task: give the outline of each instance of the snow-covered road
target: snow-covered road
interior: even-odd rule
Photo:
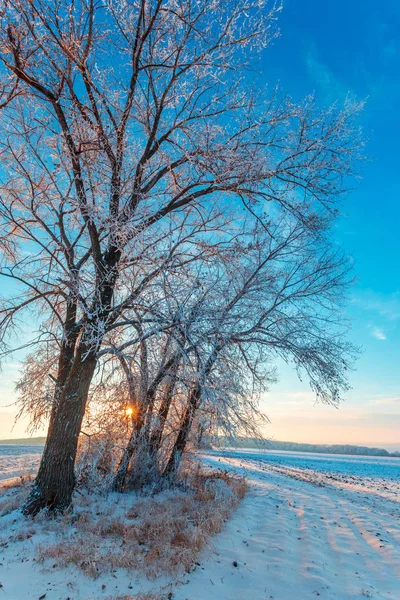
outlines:
[[[247,477],[251,484],[250,492],[222,534],[215,541],[216,555],[201,563],[201,568],[187,578],[188,583],[177,590],[174,600],[202,600],[210,598],[221,600],[310,600],[318,597],[322,600],[362,600],[366,598],[400,600],[400,505],[373,494],[296,479],[269,469],[267,465],[247,460],[222,458],[207,462],[222,467],[233,468]]]

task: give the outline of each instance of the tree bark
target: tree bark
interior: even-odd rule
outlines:
[[[124,451],[121,459],[118,466],[116,474],[114,478],[112,487],[113,491],[118,492],[122,492],[125,486],[126,479],[130,462],[134,453],[136,445],[136,440],[138,433],[136,427],[133,427],[128,443]]]
[[[143,400],[137,404],[137,408],[130,438],[118,466],[116,475],[113,482],[113,490],[119,492],[123,491],[130,463],[136,449],[141,445],[140,451],[148,454],[149,464],[150,468],[152,453],[149,439],[150,429],[149,411],[151,413],[155,401],[155,397],[159,387],[163,380],[167,375],[170,369],[174,370],[179,362],[180,354],[176,353],[161,368],[146,392]]]
[[[197,408],[200,402],[202,390],[200,383],[196,383],[195,388],[191,391],[179,431],[178,435],[176,439],[169,459],[164,472],[165,475],[170,475],[178,469],[182,456],[186,446],[193,420]]]
[[[74,360],[74,364],[69,374],[64,390],[60,393],[57,384],[55,394],[55,400],[51,417],[44,451],[34,486],[23,509],[25,515],[35,515],[44,508],[54,511],[63,511],[70,506],[75,485],[75,478],[74,467],[79,436],[88,396],[90,386],[96,366],[96,358],[94,354],[86,356],[80,351]]]
[[[176,372],[178,364],[177,365],[175,371],[170,377],[167,383],[165,391],[161,401],[157,416],[157,421],[151,433],[149,443],[150,452],[157,454],[161,444],[164,429],[165,425],[173,398],[176,384]]]
[[[120,492],[124,489],[130,463],[134,454],[139,448],[141,445],[140,451],[147,452],[148,438],[146,434],[145,415],[145,403],[141,402],[137,403],[133,421],[131,434],[127,445],[124,451],[121,459],[119,463],[112,487],[113,491]],[[147,394],[147,399],[150,403],[156,392],[157,387],[151,387]]]
[[[74,469],[79,437],[91,383],[97,364],[97,352],[102,340],[101,335],[97,335],[97,339],[93,344],[93,333],[98,333],[100,323],[105,321],[112,308],[112,301],[114,288],[118,275],[117,265],[121,255],[120,249],[111,245],[104,257],[97,257],[97,272],[102,272],[103,276],[98,288],[98,299],[93,304],[91,312],[97,316],[95,321],[89,321],[81,328],[76,325],[76,303],[72,302],[68,303],[64,327],[65,341],[61,350],[58,372],[59,378],[56,383],[53,406],[44,451],[34,486],[23,508],[23,514],[33,516],[46,507],[52,511],[65,511],[71,504],[76,480]]]
[[[164,471],[164,475],[170,475],[178,469],[182,456],[185,450],[194,417],[196,412],[200,405],[202,396],[203,384],[210,374],[219,353],[223,347],[222,343],[216,345],[205,363],[200,377],[195,384],[194,387],[190,393],[188,401],[179,431],[176,439],[169,459]]]

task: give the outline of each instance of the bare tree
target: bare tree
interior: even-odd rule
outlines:
[[[250,378],[257,386],[259,392],[266,390],[273,379],[271,367],[278,356],[294,364],[300,376],[305,373],[318,399],[324,402],[338,403],[342,393],[348,389],[347,372],[357,353],[356,349],[345,340],[346,323],[342,316],[343,294],[350,280],[349,261],[338,251],[327,250],[325,241],[315,241],[304,226],[285,221],[270,226],[269,233],[253,231],[252,241],[239,251],[220,280],[219,289],[212,285],[213,297],[207,297],[208,320],[206,328],[196,341],[197,370],[167,468],[167,473],[178,465],[187,442],[196,413],[207,400],[213,404],[219,430],[224,428],[246,431],[257,419],[257,410],[252,401],[254,393],[242,392],[236,378],[244,382]]]
[[[1,102],[3,135],[0,150],[4,167],[1,184],[0,217],[2,261],[0,274],[21,285],[16,295],[5,299],[1,308],[0,340],[6,353],[10,336],[21,312],[36,308],[44,315],[39,334],[30,344],[56,339],[59,350],[47,441],[34,489],[24,509],[26,514],[34,514],[44,507],[61,511],[70,504],[75,481],[74,466],[77,444],[90,388],[104,340],[119,329],[128,328],[130,309],[163,271],[177,269],[184,260],[176,251],[186,234],[202,241],[202,223],[212,204],[220,213],[229,208],[239,214],[243,206],[254,219],[264,220],[264,212],[287,211],[316,235],[330,226],[359,142],[351,122],[359,107],[349,102],[342,110],[319,111],[310,98],[298,106],[276,94],[257,100],[263,94],[251,92],[243,76],[252,54],[276,37],[275,22],[280,6],[267,7],[267,0],[227,2],[223,0],[136,0],[98,4],[91,0],[49,2],[41,0],[10,0],[2,4],[0,45],[1,73],[4,83]]]
[[[132,439],[147,442],[140,449],[154,454],[162,449],[162,437],[175,438],[165,472],[169,473],[177,467],[187,444],[193,423],[201,414],[211,416],[217,430],[229,435],[243,433],[258,435],[256,424],[263,421],[257,407],[257,399],[274,379],[273,366],[277,356],[295,365],[301,375],[305,372],[318,398],[324,402],[337,403],[348,387],[346,373],[357,352],[345,339],[346,323],[341,315],[346,286],[350,282],[349,261],[338,252],[327,251],[325,239],[316,241],[303,224],[285,218],[272,223],[268,229],[257,227],[238,236],[238,244],[224,254],[207,259],[207,268],[196,268],[192,278],[172,275],[172,282],[164,286],[163,303],[174,310],[165,312],[164,319],[172,318],[169,337],[179,341],[179,350],[174,352],[166,345],[158,364],[146,407],[146,419],[135,423]],[[128,462],[124,462],[124,474],[137,447],[131,445]],[[143,469],[145,454],[140,454],[139,462]],[[159,346],[159,336],[148,342]],[[136,462],[133,471],[141,469]],[[160,396],[155,408],[156,393]]]

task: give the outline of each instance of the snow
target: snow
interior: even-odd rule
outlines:
[[[21,475],[22,474],[35,474],[38,468],[43,448],[42,447],[26,446],[0,446],[0,480],[3,484],[7,480]]]
[[[148,582],[139,574],[121,570],[92,580],[73,567],[63,569],[53,568],[51,559],[42,564],[36,561],[38,544],[48,545],[56,535],[52,522],[45,519],[27,521],[17,511],[2,518],[2,539],[9,540],[1,550],[0,581],[6,600],[35,600],[46,593],[45,600],[92,600],[151,590],[161,599],[163,593],[171,591],[173,600],[306,600],[318,597],[322,600],[400,600],[400,505],[393,489],[393,498],[380,495],[379,486],[363,487],[356,483],[328,479],[318,472],[304,474],[299,467],[293,472],[284,465],[272,465],[250,457],[213,457],[204,458],[207,465],[231,469],[247,477],[250,484],[249,493],[221,534],[213,538],[212,547],[199,558],[199,566],[174,582],[165,578]],[[129,496],[111,495],[106,503],[112,515],[121,514],[132,500]]]
[[[214,452],[214,456],[225,456],[255,460],[267,465],[269,470],[322,485],[331,485],[352,490],[366,491],[370,494],[377,495],[400,503],[400,459],[396,458],[316,454],[295,452],[279,452],[251,451],[241,450],[240,452],[236,451]]]
[[[369,492],[296,479],[270,469],[269,465],[255,460],[224,457],[207,462],[231,468],[247,476],[251,484],[251,491],[216,543],[217,555],[203,564],[205,571],[199,570],[191,576],[189,584],[173,595],[176,600],[214,598],[221,600],[247,599],[258,600],[303,600],[319,597],[324,600],[363,600],[367,598],[400,600],[400,505]],[[238,567],[233,567],[233,561],[237,561]]]
[[[216,451],[212,454],[219,455],[223,454],[229,456],[256,459],[273,465],[300,468],[308,468],[312,470],[324,473],[336,473],[342,475],[353,475],[361,477],[379,478],[389,480],[397,480],[400,484],[400,458],[357,455],[327,454],[306,452],[288,451],[254,450],[228,450],[224,451]]]

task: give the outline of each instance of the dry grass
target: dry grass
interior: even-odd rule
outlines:
[[[28,495],[30,488],[30,483],[34,477],[30,475],[25,475],[8,480],[1,484],[0,489],[0,517],[4,516],[21,507]]]
[[[2,496],[7,493],[10,489],[14,489],[24,487],[24,488],[34,479],[34,475],[25,474],[27,475],[23,475],[9,479],[1,483],[0,488],[0,495]]]
[[[70,539],[64,539],[61,543],[40,549],[40,559],[54,558],[59,566],[74,564],[89,576],[94,577],[107,571],[114,571],[120,568],[138,569],[151,579],[164,573],[177,574],[183,571],[190,571],[199,553],[206,545],[210,537],[220,532],[224,524],[245,494],[247,487],[245,480],[234,477],[223,472],[198,473],[190,479],[189,485],[184,491],[163,493],[156,498],[149,498],[138,501],[122,517],[112,517],[106,514],[95,514],[86,510],[76,517],[73,534]],[[151,600],[152,596],[138,596],[137,600]]]
[[[123,537],[126,531],[126,525],[121,519],[106,516],[100,519],[92,520],[92,516],[90,512],[85,512],[80,514],[76,522],[76,527],[77,529],[103,538],[108,536],[117,537]]]
[[[98,565],[100,556],[95,548],[92,544],[90,539],[74,536],[78,539],[67,540],[63,543],[55,544],[43,549],[39,546],[39,557],[41,561],[47,558],[56,559],[56,565],[63,567],[71,565],[75,565],[83,571],[88,577],[96,577],[100,574]]]

